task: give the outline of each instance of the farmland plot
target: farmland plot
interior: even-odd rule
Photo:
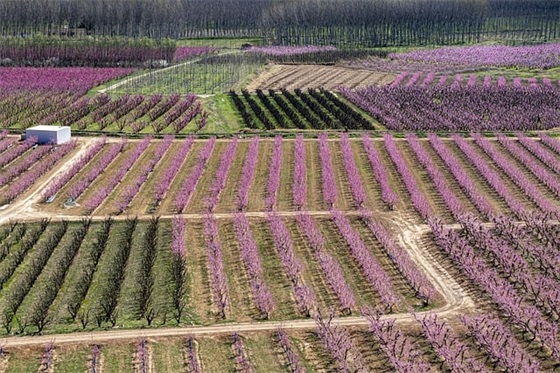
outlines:
[[[21,97],[29,95],[29,92],[21,92],[17,91],[0,96],[0,106],[6,108],[2,115],[2,127],[24,129],[38,123],[42,125],[60,125],[71,126],[74,130],[83,131],[108,132],[146,133],[170,133],[193,132],[201,130],[206,124],[207,115],[203,110],[201,102],[193,95],[171,95],[167,97],[160,95],[154,95],[144,96],[140,95],[111,97],[106,94],[99,94],[92,97],[66,93],[59,93],[48,90],[43,90],[33,94],[30,99],[21,102]]]
[[[350,130],[369,130],[381,128],[372,119],[346,100],[322,88],[303,91],[297,88],[293,93],[283,88],[279,93],[271,89],[266,93],[260,89],[256,90],[256,95],[252,95],[246,90],[242,90],[241,95],[231,90],[229,96],[247,128],[254,130],[290,130],[294,131],[339,129]]]
[[[390,372],[405,366],[416,372],[439,372],[469,369],[488,372],[509,369],[524,372],[546,371],[554,366],[535,346],[527,347],[521,335],[508,330],[498,318],[489,312],[479,316],[466,317],[458,322],[451,322],[429,314],[411,319],[406,328],[391,319],[380,318],[370,313],[362,326],[349,327],[332,324],[328,316],[314,320],[317,329],[299,330],[287,328],[278,328],[259,332],[249,331],[208,335],[198,331],[185,337],[153,337],[72,345],[63,343],[38,345],[31,347],[8,347],[3,350],[0,363],[8,371],[18,371],[40,367],[49,366],[57,371],[68,372],[87,368],[129,372],[137,371],[144,367],[148,371],[172,371],[185,366],[194,371],[211,372],[238,369],[273,372],[290,371],[301,372],[306,371],[319,372],[357,369],[382,372]],[[448,338],[453,338],[453,342],[447,342]]]
[[[420,72],[410,75],[406,72],[400,74],[389,86],[379,87],[373,86],[355,91],[341,87],[341,93],[348,99],[371,115],[390,130],[405,131],[514,131],[549,130],[557,127],[560,114],[558,109],[560,100],[559,96],[560,90],[557,83],[548,78],[538,79],[534,77],[522,80],[519,76],[509,81],[502,75],[495,79],[489,74],[483,78],[473,74],[468,79],[461,74],[454,76],[429,74],[424,77]]]
[[[329,90],[337,89],[339,85],[345,85],[354,88],[360,88],[372,85],[384,85],[390,83],[395,76],[388,73],[380,73],[372,71],[332,66],[308,65],[273,65],[269,71],[264,72],[260,75],[247,86],[247,90],[254,91],[258,89],[265,90],[271,89],[278,90],[285,89],[289,90],[315,88],[323,88]]]
[[[558,208],[559,178],[556,165],[560,159],[558,141],[544,134],[539,138],[530,138],[520,134],[516,139],[499,136],[496,140],[478,135],[468,138],[456,135],[444,139],[431,134],[427,139],[411,136],[401,139],[387,135],[383,138],[333,138],[321,140],[259,139],[258,146],[241,139],[235,141],[211,139],[207,141],[146,139],[139,141],[98,143],[98,148],[91,148],[90,160],[80,169],[69,167],[40,193],[49,203],[36,204],[39,216],[49,217],[52,212],[69,217],[87,214],[98,215],[167,215],[179,212],[187,215],[208,213],[233,214],[240,211],[257,216],[272,209],[284,214],[291,214],[297,210],[322,211],[324,215],[332,208],[344,211],[358,211],[364,208],[381,213],[389,219],[396,214],[408,214],[416,223],[435,215],[450,223],[467,212],[486,218],[501,213],[521,214],[526,210],[554,211]],[[262,204],[246,197],[254,194],[261,196]],[[71,208],[62,208],[69,198],[77,204]],[[325,174],[332,167],[333,184]],[[35,183],[24,195],[34,192]],[[233,155],[231,164],[222,164]],[[55,186],[56,193],[48,193]],[[323,141],[328,145],[325,152]]]
[[[475,133],[468,137],[458,136],[421,138],[411,134],[401,139],[388,134],[381,138],[320,135],[318,139],[261,138],[225,140],[182,140],[94,141],[82,156],[89,160],[61,186],[52,204],[37,203],[34,217],[65,216],[72,222],[12,222],[1,227],[0,310],[3,332],[21,334],[68,331],[235,322],[304,322],[315,331],[287,330],[288,342],[274,331],[253,335],[249,330],[238,334],[219,333],[176,342],[188,362],[209,370],[225,367],[282,370],[285,364],[321,371],[366,366],[373,369],[390,364],[407,364],[417,371],[446,371],[446,364],[490,371],[497,369],[532,371],[552,369],[557,362],[556,319],[556,262],[557,226],[550,222],[558,211],[560,146],[558,140],[543,134],[535,139],[522,134],[487,138]],[[159,342],[150,338],[134,340],[113,350],[105,343],[99,352],[106,363],[125,370],[152,363]],[[91,211],[94,220],[84,219],[85,206],[60,210],[70,190],[83,190],[75,202],[92,198],[110,186],[114,192]],[[78,364],[62,358],[63,346],[36,349],[38,367],[50,355],[55,364]],[[356,320],[370,328],[333,327],[327,309],[342,320]],[[458,336],[451,352],[436,341],[440,333]],[[20,364],[15,351],[4,363]],[[262,197],[262,204],[246,198],[253,193]],[[275,353],[264,359],[262,346]],[[118,202],[135,190],[125,206]],[[451,320],[437,319],[431,313],[447,315]],[[393,343],[406,346],[405,350],[394,350]],[[216,356],[213,360],[204,354],[207,348]],[[173,358],[165,357],[167,364],[179,364]],[[341,359],[340,349],[353,359]],[[154,194],[159,184],[168,188]]]
[[[127,327],[213,322],[221,319],[238,321],[267,319],[278,320],[308,317],[317,297],[324,306],[336,308],[338,314],[359,314],[361,308],[367,306],[390,312],[412,308],[422,309],[438,304],[439,298],[429,285],[416,284],[399,262],[390,260],[386,250],[364,221],[343,218],[348,230],[338,231],[336,224],[340,218],[269,218],[249,219],[240,214],[234,218],[216,219],[209,218],[177,221],[166,219],[112,221],[108,219],[101,221],[19,223],[2,227],[2,247],[0,305],[3,318],[3,332],[23,334],[38,331],[87,330],[117,325]],[[289,228],[309,229],[309,223],[325,243],[318,243],[311,236],[291,248],[291,243],[305,231],[293,231]],[[179,259],[185,271],[177,277],[174,262]],[[263,286],[267,286],[268,306],[261,300]],[[309,298],[300,298],[301,285],[306,287]],[[380,276],[393,285],[375,283],[376,276]],[[374,272],[365,265],[364,259],[376,265]],[[366,259],[355,255],[358,250],[365,250]],[[319,260],[319,267],[308,260],[310,256]],[[356,242],[367,242],[367,247],[357,248]],[[364,286],[372,280],[376,288]],[[214,257],[215,250],[221,250],[221,255]],[[391,298],[383,298],[388,290]],[[331,267],[338,271],[334,277]],[[413,290],[419,285],[420,293]]]

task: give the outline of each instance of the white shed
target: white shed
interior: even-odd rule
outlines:
[[[37,143],[40,144],[57,144],[55,145],[66,143],[71,140],[71,127],[67,126],[39,125],[40,126],[31,127],[26,130],[26,139],[34,136],[38,138]]]

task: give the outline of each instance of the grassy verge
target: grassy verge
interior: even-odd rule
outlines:
[[[209,115],[206,127],[202,129],[201,133],[237,133],[242,131],[244,127],[237,111],[227,94],[220,94],[222,93],[202,98],[202,100],[204,109],[209,112]]]
[[[91,357],[91,349],[89,346],[81,345],[68,345],[57,348],[58,358],[56,362],[56,372],[67,373],[83,372],[87,370],[88,366],[88,361]]]

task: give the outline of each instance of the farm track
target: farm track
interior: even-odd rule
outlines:
[[[30,193],[27,197],[18,199],[14,203],[7,205],[4,209],[0,208],[1,213],[0,218],[0,224],[4,224],[11,219],[15,218],[19,219],[20,215],[23,211],[27,211],[36,203],[41,199],[41,195],[38,193]],[[50,182],[60,175],[61,175],[72,166],[73,162],[86,153],[89,148],[95,143],[96,139],[94,138],[84,138],[80,140],[84,143],[75,153],[57,168],[55,172],[51,173],[50,176],[39,184],[34,185],[33,189],[37,191],[43,190]]]
[[[121,137],[107,137],[106,142],[109,143],[113,143],[121,141]],[[248,136],[246,137],[239,137],[237,142],[250,142],[253,136]],[[221,137],[216,139],[216,143],[225,142],[230,142],[232,138]],[[295,142],[295,137],[287,137],[282,139],[284,143],[291,143]],[[274,142],[274,137],[261,137],[261,142]],[[361,137],[349,137],[349,142],[362,142]],[[209,140],[205,138],[194,138],[195,143],[205,143]],[[384,142],[383,137],[373,137],[370,139],[374,142]],[[341,140],[337,137],[331,137],[326,140],[329,142],[337,142]],[[406,138],[394,137],[395,142],[407,142]],[[92,141],[96,139],[93,137],[78,137],[78,139]],[[312,138],[304,138],[304,142],[313,142],[318,140]],[[128,142],[138,142],[143,140],[140,138],[138,139],[128,139]],[[445,137],[441,139],[445,142],[451,143],[454,141]],[[429,139],[425,138],[419,138],[419,142],[429,142]],[[497,137],[484,137],[489,140],[497,141]],[[332,135],[336,135],[343,130],[334,131],[333,129]],[[517,140],[517,137],[507,137],[510,139]],[[362,131],[367,133],[376,132],[374,131]],[[145,134],[149,136],[154,134]],[[381,132],[387,132],[386,130]],[[540,141],[539,139],[534,141]]]
[[[11,219],[16,219],[23,222],[29,222],[38,221],[44,218],[49,218],[51,222],[55,222],[64,220],[69,221],[80,221],[89,216],[83,215],[64,215],[58,214],[54,216],[49,212],[39,212],[32,211],[28,212],[20,212],[1,217],[0,224],[4,224]],[[186,220],[196,220],[203,219],[208,215],[205,213],[188,213],[184,214],[176,214],[154,215],[164,219],[171,219],[175,217],[182,217]],[[146,214],[132,215],[123,214],[109,217],[116,221],[123,221],[131,217],[135,217],[141,220],[149,220],[153,218],[154,214]],[[314,217],[331,217],[331,211],[327,210],[322,210],[310,211],[306,210],[306,213]],[[270,212],[264,211],[258,211],[250,212],[250,211],[243,214],[249,218],[266,218]],[[274,211],[279,217],[294,217],[301,213],[300,211]],[[212,216],[216,219],[233,219],[236,213],[213,213]],[[394,218],[394,213],[384,212],[378,212],[380,217],[384,218],[388,221]],[[102,221],[108,218],[109,216],[91,216],[92,221]],[[344,212],[349,216],[359,216],[360,212],[353,210]]]
[[[142,338],[173,337],[173,336],[223,334],[225,333],[267,331],[275,330],[280,327],[288,330],[315,329],[315,321],[311,319],[298,319],[286,321],[272,321],[233,323],[227,323],[219,325],[199,326],[172,328],[144,329],[114,330],[94,332],[5,338],[0,341],[4,347],[10,347],[36,345],[41,345],[52,341],[58,344],[101,342]],[[476,310],[474,302],[467,293],[441,265],[435,261],[431,255],[419,245],[420,240],[430,229],[425,225],[413,225],[401,217],[394,218],[394,222],[398,228],[397,241],[407,249],[415,263],[425,272],[443,298],[445,303],[442,307],[425,312],[417,312],[416,317],[425,314],[436,314],[443,319],[452,319],[456,316]],[[363,316],[335,318],[335,324],[345,326],[367,326],[368,322]],[[400,323],[415,323],[415,317],[409,313],[383,315],[382,319],[393,319]]]

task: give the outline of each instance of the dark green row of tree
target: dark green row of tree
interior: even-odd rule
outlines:
[[[440,44],[455,44],[499,39],[514,42],[547,41],[560,37],[560,1],[556,0],[47,0],[0,0],[0,35],[24,35],[37,34],[74,36],[91,35],[116,35],[157,38],[261,36],[273,44],[326,44],[344,47],[368,46]]]
[[[290,92],[283,88],[280,93],[270,89],[267,94],[261,90],[256,90],[256,95],[252,95],[245,89],[240,94],[230,90],[229,95],[247,127],[254,130],[296,129],[301,130],[313,129],[318,130],[331,129],[354,130],[374,130],[374,125],[358,111],[353,105],[343,101],[332,93],[321,88],[317,89],[310,88],[305,92],[300,89]]]

